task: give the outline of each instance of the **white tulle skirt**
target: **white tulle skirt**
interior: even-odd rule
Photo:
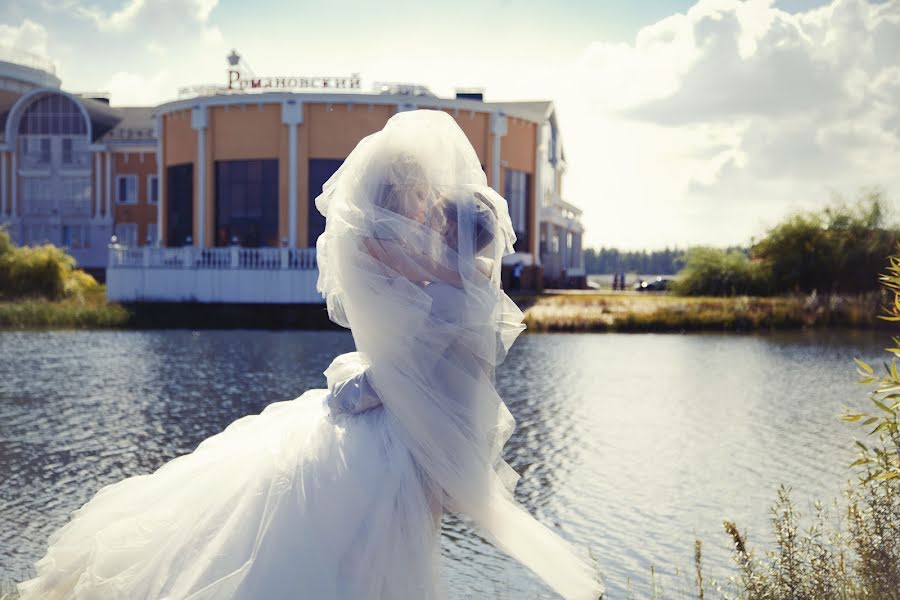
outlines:
[[[443,598],[439,570],[440,505],[404,446],[399,443],[383,407],[332,419],[323,403],[327,390],[313,390],[292,401],[271,404],[259,415],[240,418],[220,433],[205,440],[193,453],[174,459],[150,475],[136,476],[103,488],[50,538],[48,553],[36,565],[38,576],[20,585],[21,600],[76,599],[130,600],[340,598]]]

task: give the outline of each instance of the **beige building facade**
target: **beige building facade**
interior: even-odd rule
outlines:
[[[112,107],[103,96],[64,92],[50,67],[19,62],[0,62],[0,110],[3,138],[0,142],[0,220],[20,244],[52,243],[68,247],[81,265],[98,272],[107,266],[109,240],[121,247],[200,248],[312,248],[325,223],[313,204],[323,185],[363,137],[380,130],[397,111],[428,109],[445,111],[453,117],[472,144],[491,185],[507,199],[518,241],[515,254],[505,259],[508,285],[529,288],[560,284],[582,275],[580,210],[562,199],[561,184],[565,161],[553,102],[485,102],[479,93],[461,93],[453,98],[439,98],[420,87],[383,89],[369,93],[348,90],[282,91],[257,90],[200,95],[150,107]]]

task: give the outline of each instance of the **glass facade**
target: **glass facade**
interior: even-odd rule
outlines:
[[[246,247],[279,246],[278,229],[278,159],[265,159],[260,160],[242,160],[216,161],[215,166],[215,246],[225,246],[235,242]]]
[[[315,247],[317,238],[325,231],[325,217],[316,209],[315,200],[322,192],[323,184],[341,167],[343,159],[309,159],[308,216],[308,247]]]
[[[193,188],[194,180],[193,171],[194,167],[192,163],[169,166],[166,172],[167,195],[166,240],[168,246],[183,246],[193,234]]]
[[[531,186],[531,174],[511,169],[505,169],[504,178],[504,191],[503,195],[507,200],[513,228],[517,238],[513,249],[518,252],[529,252],[529,218],[530,206],[529,202]]]

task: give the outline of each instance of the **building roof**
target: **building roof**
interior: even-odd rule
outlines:
[[[526,116],[531,120],[538,122],[542,122],[547,119],[553,105],[552,101],[511,101],[507,102],[485,102],[486,105],[497,107],[506,112],[515,116],[520,114]]]
[[[116,114],[120,120],[102,136],[102,141],[115,143],[120,142],[137,143],[155,141],[156,137],[155,133],[154,116],[155,107],[110,107]]]

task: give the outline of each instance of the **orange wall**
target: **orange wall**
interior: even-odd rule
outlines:
[[[489,137],[489,115],[486,113],[481,113],[465,110],[456,111],[451,109],[445,110],[452,116],[463,131],[475,150],[479,160],[486,170],[489,170],[488,147],[490,142]]]
[[[536,256],[539,243],[538,235],[533,235],[535,231],[535,221],[539,208],[535,202],[535,188],[537,125],[531,122],[507,116],[507,134],[501,138],[501,163],[499,189],[502,195],[505,184],[505,169],[511,169],[531,174],[528,192],[528,229],[531,234],[529,238],[529,251]]]
[[[289,129],[281,120],[281,103],[272,103],[260,105],[251,103],[244,106],[209,107],[206,143],[206,160],[205,237],[208,245],[214,244],[214,207],[215,189],[214,166],[216,160],[279,159],[279,238],[289,238],[288,180],[289,176]],[[307,227],[309,204],[315,199],[308,197],[308,160],[318,158],[345,159],[363,137],[382,129],[397,108],[391,105],[305,103],[304,108],[304,121],[297,126],[297,241],[300,248],[307,245]],[[165,166],[197,161],[197,132],[191,128],[191,114],[188,109],[163,116],[163,162]],[[529,122],[508,117],[508,134],[501,139],[501,157],[507,167],[535,174],[535,147],[537,126]],[[492,137],[489,132],[490,118],[488,113],[465,110],[448,110],[466,135],[490,178],[492,154]],[[199,223],[200,198],[195,180],[195,240]],[[535,217],[533,183],[529,195],[531,203],[531,219]],[[161,191],[165,191],[165,181],[160,181]],[[160,227],[160,235],[164,236],[164,222]],[[199,166],[195,165],[195,174],[199,174]],[[502,189],[502,167],[499,189]]]
[[[340,104],[329,105],[323,104],[305,104],[304,109],[304,127],[308,128],[308,145],[304,149],[308,159],[318,158],[342,159],[347,157],[361,139],[382,129],[395,110],[394,106],[380,105],[354,105]]]
[[[534,174],[535,170],[536,150],[536,125],[528,121],[507,117],[507,134],[501,138],[501,159],[507,163],[506,168]]]
[[[278,157],[280,150],[280,137],[283,126],[281,122],[281,104],[255,105],[251,104],[241,106],[213,107],[209,109],[209,127],[212,133],[212,143],[209,147],[214,160],[235,160],[268,159]]]
[[[191,124],[191,113],[189,109],[163,115],[162,120],[163,137],[162,150],[163,155],[162,160],[163,166],[161,179],[159,183],[162,198],[165,203],[167,194],[166,167],[186,163],[195,163],[197,155],[197,135]],[[164,203],[162,221],[159,225],[159,231],[163,244],[167,243],[166,236],[166,207]],[[194,187],[195,211],[194,219],[195,227],[193,234],[196,240],[198,193],[198,187],[195,175]],[[197,166],[195,165],[195,174],[197,174]]]
[[[156,156],[154,151],[141,152],[118,152],[113,154],[112,167],[112,200],[114,223],[138,223],[138,244],[145,245],[147,232],[147,225],[157,221],[157,205],[149,203],[148,177],[157,174]],[[116,201],[117,195],[116,175],[137,175],[137,204],[121,204]]]

